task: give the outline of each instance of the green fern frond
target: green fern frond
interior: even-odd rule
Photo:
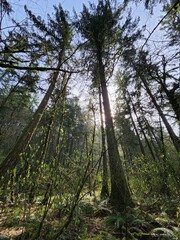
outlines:
[[[125,222],[125,220],[121,217],[123,216],[117,215],[114,215],[107,217],[105,220],[106,225],[112,227],[119,228],[123,226]]]
[[[131,224],[133,225],[137,225],[148,224],[145,220],[141,219],[136,219],[132,221]]]
[[[137,218],[138,217],[133,214],[128,214],[126,218],[128,222],[132,222],[137,219]]]
[[[170,236],[172,240],[173,239],[176,237],[173,231],[167,228],[163,228],[163,227],[161,228],[156,228],[151,231],[152,236],[161,236],[165,238],[166,239],[170,239]]]
[[[134,233],[142,233],[142,230],[140,228],[136,227],[130,227],[129,230],[129,232]]]

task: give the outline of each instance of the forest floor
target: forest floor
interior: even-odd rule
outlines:
[[[108,206],[106,201],[102,202],[90,202],[84,201],[79,203],[74,213],[74,217],[64,230],[60,237],[56,238],[60,240],[112,240],[119,239],[123,240],[128,239],[138,240],[155,239],[169,239],[180,240],[180,210],[177,200],[172,200],[168,202],[166,198],[163,206],[162,202],[155,201],[149,205],[145,204],[139,205],[133,209],[129,209],[124,213],[122,214],[115,212]],[[48,240],[55,239],[55,235],[67,221],[69,212],[64,209],[59,210],[57,209],[50,209],[44,221],[42,223],[42,213],[45,206],[35,204],[30,206],[28,205],[19,207],[14,205],[6,206],[1,204],[0,219],[0,240],[7,240],[11,239],[22,240],[38,240],[36,239]],[[40,233],[38,237],[37,233],[40,228]]]

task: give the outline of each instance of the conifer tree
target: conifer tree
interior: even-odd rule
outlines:
[[[33,23],[33,24],[39,32],[39,35],[36,31],[30,35],[33,36],[34,40],[39,47],[45,49],[46,47],[47,53],[52,57],[46,56],[48,60],[47,64],[56,64],[58,69],[64,64],[66,56],[66,52],[70,49],[70,44],[72,37],[70,24],[68,22],[68,17],[67,13],[63,10],[60,4],[58,7],[54,7],[55,11],[54,18],[49,16],[48,21],[47,27],[45,23],[40,17],[37,17],[30,11],[26,8],[25,9]],[[21,159],[20,157],[21,153],[25,152],[29,145],[31,140],[34,135],[48,103],[49,99],[50,99],[58,81],[61,82],[61,73],[58,71],[56,71],[51,74],[49,86],[47,90],[32,119],[19,138],[15,144],[13,149],[9,153],[0,166],[0,176],[4,176],[7,177],[7,171],[13,169]]]
[[[88,62],[93,66],[93,58],[95,67],[96,65],[98,77],[102,91],[102,95],[105,118],[106,130],[108,152],[109,158],[110,172],[111,186],[110,201],[113,207],[117,210],[121,211],[125,210],[127,205],[132,206],[132,201],[131,196],[123,167],[122,161],[119,154],[117,142],[115,136],[113,121],[111,113],[110,103],[108,94],[107,85],[108,74],[107,71],[109,67],[109,72],[112,72],[116,54],[118,50],[118,35],[120,32],[120,28],[118,25],[122,8],[116,8],[118,9],[113,8],[109,0],[99,0],[97,6],[90,3],[90,8],[88,9],[84,4],[83,9],[80,15],[80,19],[75,23],[78,29],[82,36],[86,41],[84,45],[84,50],[89,53],[89,58]],[[128,25],[126,21],[126,26]]]

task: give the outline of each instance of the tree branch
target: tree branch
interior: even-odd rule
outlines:
[[[150,33],[143,45],[142,45],[141,49],[142,51],[144,47],[147,43],[154,32],[163,21],[169,14],[172,10],[172,9],[176,7],[176,5],[180,4],[179,3],[179,0],[177,0],[173,5],[168,11],[166,14],[158,23]]]
[[[43,71],[47,71],[51,70],[54,71],[58,71],[66,73],[79,73],[82,71],[73,71],[64,69],[60,69],[51,67],[36,67],[20,66],[8,64],[0,63],[0,67],[3,68],[8,68],[20,70],[32,70]]]

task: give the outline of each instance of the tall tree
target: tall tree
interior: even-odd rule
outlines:
[[[38,45],[43,47],[46,46],[51,53],[52,58],[51,59],[51,64],[57,63],[57,70],[64,64],[67,49],[70,49],[70,44],[72,35],[70,26],[68,22],[68,18],[67,14],[59,4],[59,7],[55,7],[55,14],[54,19],[49,16],[49,22],[47,27],[43,21],[37,17],[27,10],[28,13],[33,22],[36,27],[41,33],[45,34],[45,39],[42,38],[42,36],[35,33],[33,34],[36,43],[38,40]],[[49,87],[42,100],[33,117],[31,122],[29,124],[24,130],[22,134],[19,138],[12,150],[0,165],[0,176],[7,175],[7,170],[13,169],[20,160],[20,154],[24,152],[27,148],[32,138],[36,131],[38,125],[42,117],[44,111],[52,94],[61,75],[58,70],[51,75]],[[54,45],[51,44],[54,43]]]
[[[152,79],[152,77],[149,73],[147,65],[146,66],[147,60],[147,52],[143,51],[140,50],[139,52],[135,50],[130,53],[128,51],[124,51],[123,55],[124,61],[124,62],[129,69],[130,70],[131,69],[133,74],[133,78],[134,78],[138,87],[140,86],[144,88],[146,92],[149,96],[154,106],[161,118],[167,130],[175,148],[178,154],[180,151],[180,143],[179,139],[171,125],[164,111],[163,110],[161,105],[158,99],[157,92],[155,95],[152,89],[152,81],[148,81]]]
[[[100,116],[101,132],[101,136],[102,142],[101,140],[102,146],[102,161],[103,171],[102,182],[101,197],[102,199],[107,197],[109,196],[108,179],[108,160],[107,155],[106,138],[104,126],[103,115],[102,103],[101,94],[101,89],[99,86],[99,93],[98,91],[99,96],[99,100]]]
[[[178,137],[171,126],[166,117],[161,107],[158,103],[150,88],[150,87],[146,79],[146,74],[144,70],[144,57],[142,58],[143,53],[141,53],[140,56],[140,63],[136,64],[136,67],[133,63],[134,68],[135,68],[137,75],[141,80],[144,85],[145,88],[152,101],[158,112],[161,117],[164,124],[165,125],[171,139],[177,152],[179,153],[180,151],[180,141]]]
[[[123,167],[122,161],[119,154],[117,142],[115,137],[114,128],[111,112],[110,104],[107,87],[107,82],[108,76],[107,69],[112,72],[118,45],[118,33],[120,33],[120,29],[118,25],[119,20],[122,9],[120,8],[114,9],[109,0],[99,0],[97,6],[90,3],[90,8],[88,9],[84,4],[83,9],[80,15],[80,18],[76,24],[77,27],[82,36],[86,41],[84,45],[84,49],[86,52],[90,52],[91,60],[89,58],[89,62],[93,65],[93,58],[94,60],[94,64],[97,68],[98,77],[102,91],[103,105],[104,109],[106,129],[107,141],[109,160],[111,179],[111,186],[110,201],[113,207],[121,211],[125,210],[127,205],[132,205],[132,201],[126,178]],[[128,25],[126,21],[126,26]]]

